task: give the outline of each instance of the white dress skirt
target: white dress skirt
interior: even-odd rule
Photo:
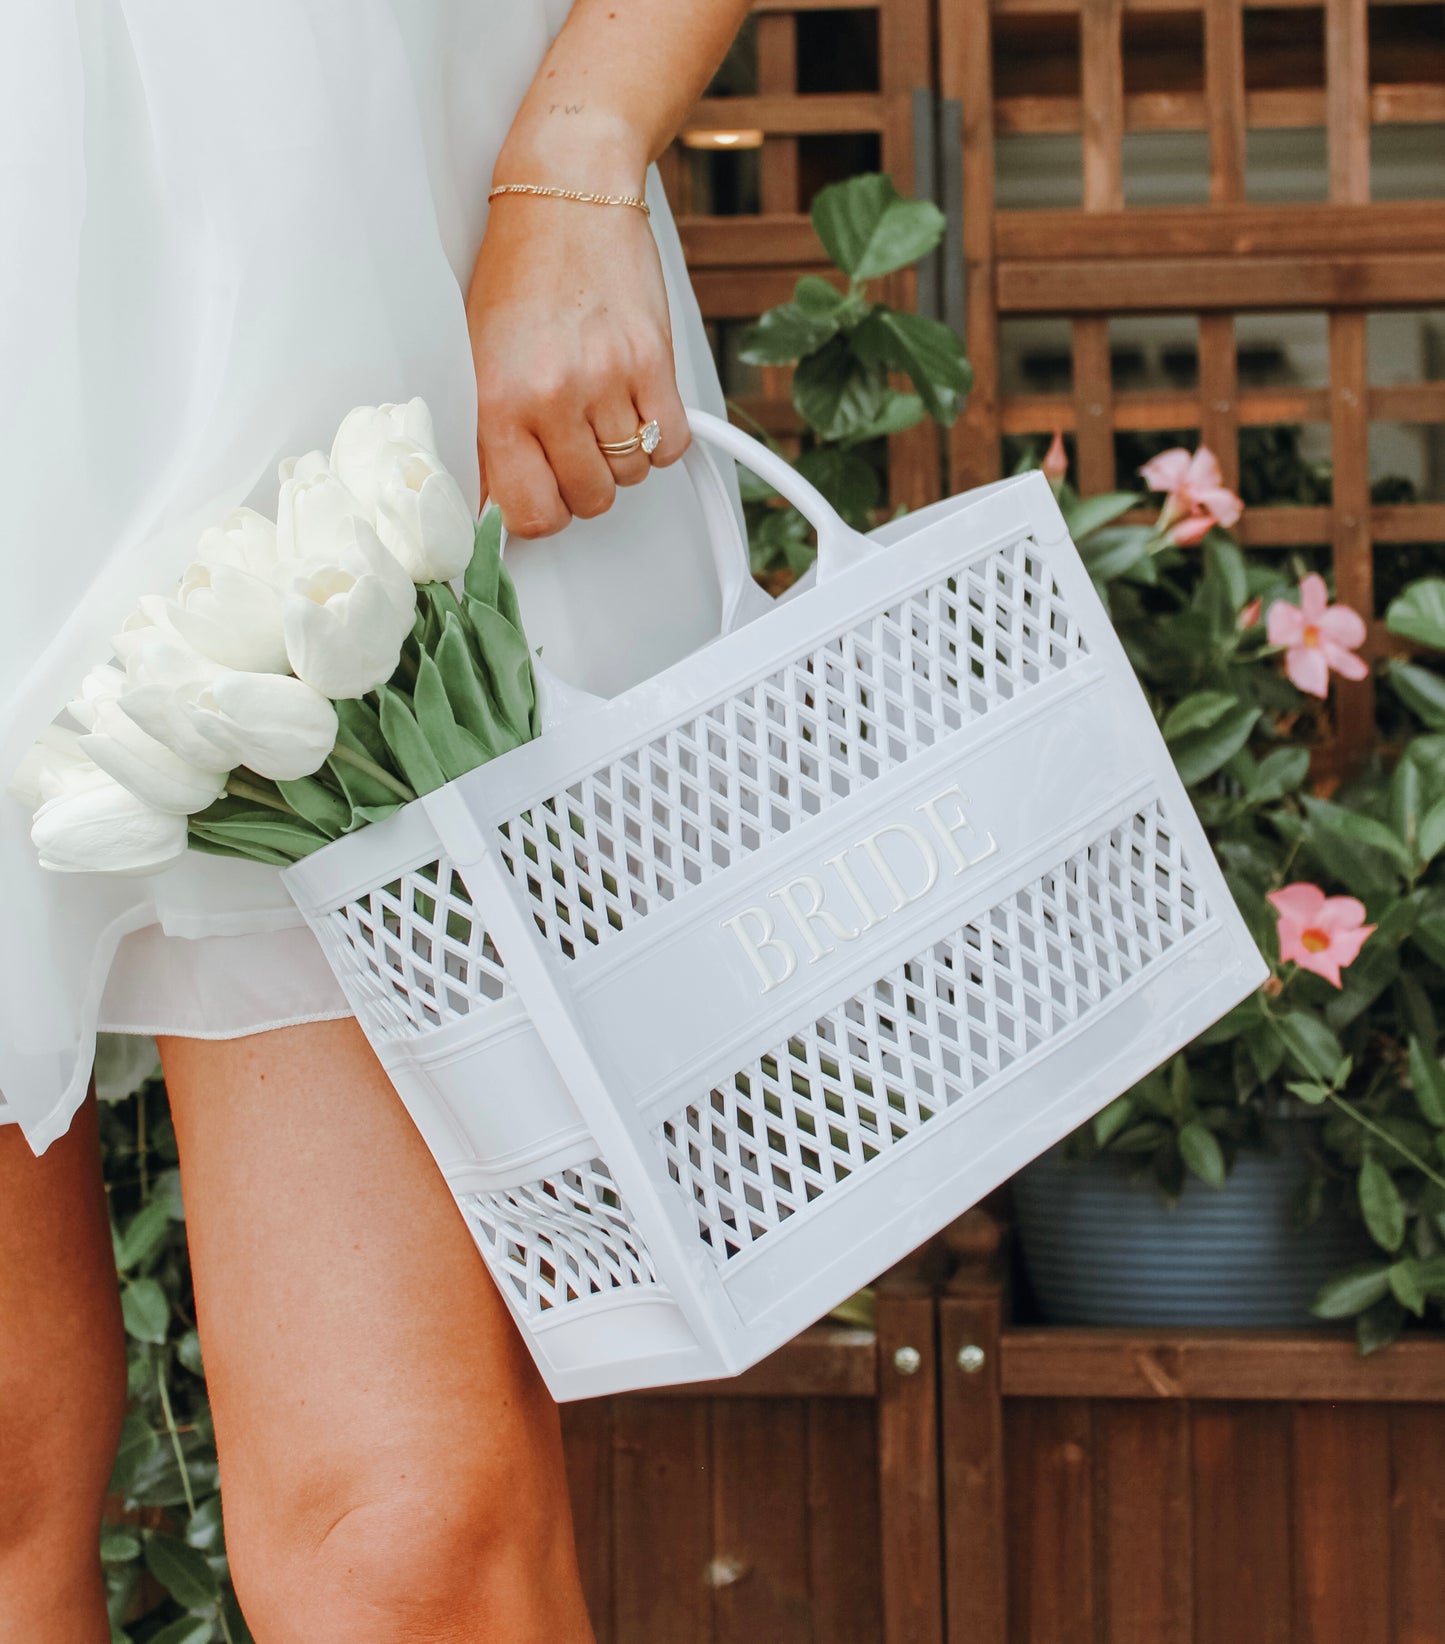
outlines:
[[[166,589],[189,560],[199,527],[238,503],[273,504],[278,458],[325,445],[349,407],[424,396],[433,411],[443,457],[476,502],[475,383],[462,297],[486,219],[490,169],[518,105],[569,5],[565,0],[29,0],[0,0],[0,789],[40,729],[59,712],[140,594]],[[37,867],[26,806],[6,792],[0,803],[0,1119],[19,1122],[37,1151],[64,1132],[86,1092],[97,1030],[225,1038],[350,1012],[274,869],[192,853],[154,878],[54,874]],[[610,695],[700,645],[716,631],[719,595],[683,471],[674,467],[621,494],[611,513],[509,554],[530,639],[565,680]],[[674,228],[654,172],[647,188],[667,282],[683,401],[721,412],[721,395]]]

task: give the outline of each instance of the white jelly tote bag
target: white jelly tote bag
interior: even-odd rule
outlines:
[[[1033,473],[945,501],[862,537],[785,462],[719,419],[694,411],[688,467],[707,519],[725,595],[722,637],[610,702],[576,698],[536,739],[288,869],[285,876],[380,1058],[436,1158],[550,1387],[560,1400],[728,1374],[751,1365],[912,1249],[1223,1014],[1266,975],[1044,477]],[[817,583],[758,615],[737,520],[707,447],[735,456],[803,510],[820,537]]]

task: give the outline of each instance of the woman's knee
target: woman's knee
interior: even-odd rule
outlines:
[[[317,1473],[257,1489],[227,1492],[227,1544],[238,1594],[259,1637],[298,1644],[377,1635],[401,1644],[475,1638],[481,1621],[511,1610],[528,1615],[580,1613],[570,1511],[553,1412],[540,1430],[533,1422],[487,1446],[415,1449],[370,1457],[336,1458]],[[557,1634],[554,1644],[572,1644],[591,1635],[582,1630]]]

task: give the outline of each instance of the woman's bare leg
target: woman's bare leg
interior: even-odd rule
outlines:
[[[286,1029],[229,1042],[163,1041],[162,1051],[180,1150],[203,1354],[217,1430],[228,1545],[240,1599],[260,1644],[449,1643],[592,1644],[575,1561],[556,1413],[429,1154],[353,1021]]]
[[[126,1398],[125,1359],[116,1277],[101,1176],[94,1101],[78,1114],[69,1132],[36,1160],[16,1125],[0,1126],[0,1644],[107,1644],[110,1638],[98,1554],[99,1525]]]

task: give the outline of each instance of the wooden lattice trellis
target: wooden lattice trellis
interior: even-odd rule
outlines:
[[[878,163],[906,189],[935,190],[956,228],[949,255],[921,297],[964,328],[977,382],[966,413],[947,440],[945,467],[927,430],[894,441],[889,465],[893,499],[911,505],[998,476],[1004,435],[1070,434],[1084,490],[1114,484],[1117,433],[1195,429],[1237,479],[1240,428],[1314,424],[1329,426],[1334,488],[1327,506],[1252,507],[1241,532],[1253,546],[1329,550],[1340,596],[1372,616],[1371,648],[1384,647],[1375,592],[1375,547],[1445,541],[1445,501],[1371,503],[1367,444],[1371,421],[1445,425],[1445,380],[1371,385],[1366,343],[1368,316],[1390,309],[1445,308],[1445,209],[1438,201],[1370,200],[1372,128],[1445,124],[1445,67],[1430,19],[1440,0],[1372,7],[1369,0],[1272,0],[1266,8],[1219,0],[758,0],[751,94],[704,99],[688,122],[690,133],[747,128],[761,134],[754,212],[716,217],[692,194],[682,150],[673,151],[668,176],[705,315],[719,322],[749,318],[787,295],[796,276],[820,261],[804,212],[813,179],[799,163],[800,142],[875,133]],[[1328,383],[1311,387],[1241,387],[1235,316],[1304,310],[1328,316]],[[1188,389],[1127,388],[1112,380],[1110,318],[1162,314],[1198,316],[1198,381]],[[1032,134],[1079,134],[1082,175],[1078,209],[997,209],[997,141]],[[1123,146],[1134,133],[1206,132],[1209,198],[1187,208],[1125,204]],[[1328,153],[1328,197],[1316,204],[1254,204],[1246,184],[1249,132],[1323,127]],[[802,91],[800,28],[847,13],[876,16],[876,90]],[[1070,323],[1072,382],[1058,393],[1001,393],[999,327],[1022,316],[1059,316]],[[1334,744],[1321,766],[1351,764],[1374,736],[1372,693],[1367,683],[1338,693]],[[771,370],[739,397],[748,412],[785,437],[792,427],[785,372]],[[1371,63],[1371,12],[1393,14],[1394,46]],[[1250,27],[1272,21],[1273,46],[1245,49]],[[919,300],[912,275],[891,282],[889,300]],[[1419,18],[1420,51],[1411,50],[1411,16]]]

